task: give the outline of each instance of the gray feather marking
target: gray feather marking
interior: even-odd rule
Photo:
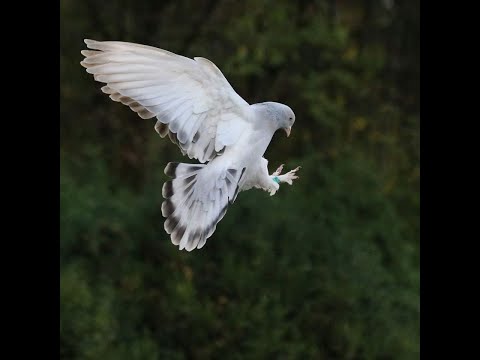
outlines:
[[[169,135],[168,133],[170,139],[174,144],[178,145],[179,142],[178,142],[176,134],[171,131],[169,131]]]
[[[159,135],[163,138],[166,136],[167,136],[169,130],[168,129],[168,125],[161,123],[163,122],[157,121],[155,125],[155,129]]]
[[[231,204],[235,201],[237,196],[238,196],[239,190],[239,184],[243,176],[246,169],[246,167],[244,167],[241,172],[239,179],[238,179],[236,188],[232,199],[229,199],[229,203]],[[229,173],[232,174],[231,170],[233,170],[236,175],[236,169],[228,169]]]
[[[178,224],[179,223],[179,219],[172,215],[173,216],[169,216],[167,220],[165,221],[164,226],[165,229],[168,234],[171,234]]]
[[[196,178],[196,174],[190,176],[186,178],[185,177],[184,184],[186,185],[188,184]]]
[[[165,175],[169,176],[170,177],[175,178],[176,167],[177,168],[179,164],[178,162],[171,162],[169,163],[168,163],[164,170]]]
[[[180,242],[186,230],[186,227],[182,225],[178,225],[174,232],[171,235],[171,240],[173,244],[178,245],[179,245]]]
[[[246,169],[246,168],[245,166],[242,170],[241,174],[238,181],[239,183],[242,178]]]
[[[162,215],[162,216],[166,218],[170,216],[175,210],[175,208],[172,202],[168,199],[163,202],[161,207]]]
[[[200,134],[198,131],[194,136],[192,142],[192,143],[196,143],[198,140],[200,136]]]
[[[173,194],[173,184],[171,180],[170,180],[166,182],[165,182],[162,189],[162,196],[166,199],[170,198]]]

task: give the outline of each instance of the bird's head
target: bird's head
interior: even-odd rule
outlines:
[[[283,118],[280,118],[280,128],[284,130],[286,132],[287,136],[288,137],[289,137],[291,130],[292,127],[295,121],[295,115],[291,108],[283,104],[284,108],[284,114]]]
[[[258,104],[263,106],[267,113],[267,118],[271,118],[274,123],[273,124],[277,131],[281,129],[285,131],[288,137],[290,135],[291,129],[295,121],[295,114],[289,106],[280,103],[272,102],[265,102],[265,103]]]

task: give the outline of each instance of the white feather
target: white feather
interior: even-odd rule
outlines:
[[[130,108],[143,117],[150,117],[153,113],[162,123],[167,124],[171,133],[183,132],[178,138],[182,144],[182,148],[190,158],[195,158],[202,162],[210,161],[215,155],[213,149],[219,151],[226,146],[232,146],[240,135],[242,128],[251,121],[251,110],[248,103],[236,93],[218,68],[208,59],[197,57],[193,60],[164,50],[144,45],[123,42],[84,40],[88,47],[97,51],[86,50],[81,53],[86,57],[81,64],[87,68],[87,72],[93,74],[96,80],[107,84],[109,94],[116,94],[114,100],[123,96],[131,99],[138,104]],[[199,137],[194,144],[192,141],[198,132]],[[227,131],[229,127],[236,130],[231,132]]]

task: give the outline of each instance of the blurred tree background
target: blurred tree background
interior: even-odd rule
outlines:
[[[60,354],[63,359],[414,359],[419,356],[419,3],[411,0],[312,1],[246,0],[125,0],[119,1],[61,0],[61,160],[61,278]],[[270,100],[287,103],[296,112],[296,121],[289,139],[277,132],[266,154],[272,171],[284,161],[289,169],[301,164],[300,179],[291,187],[284,184],[274,198],[259,190],[241,193],[202,251],[179,252],[164,231],[160,207],[164,165],[170,161],[187,161],[172,142],[160,139],[153,128],[155,120],[143,120],[126,107],[109,99],[80,65],[84,38],[131,41],[159,47],[190,57],[203,56],[216,63],[238,93],[250,103]]]

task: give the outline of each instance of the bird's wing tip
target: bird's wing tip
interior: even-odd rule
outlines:
[[[92,45],[96,43],[97,43],[97,41],[92,39],[85,38],[84,41],[84,42],[87,46]]]

